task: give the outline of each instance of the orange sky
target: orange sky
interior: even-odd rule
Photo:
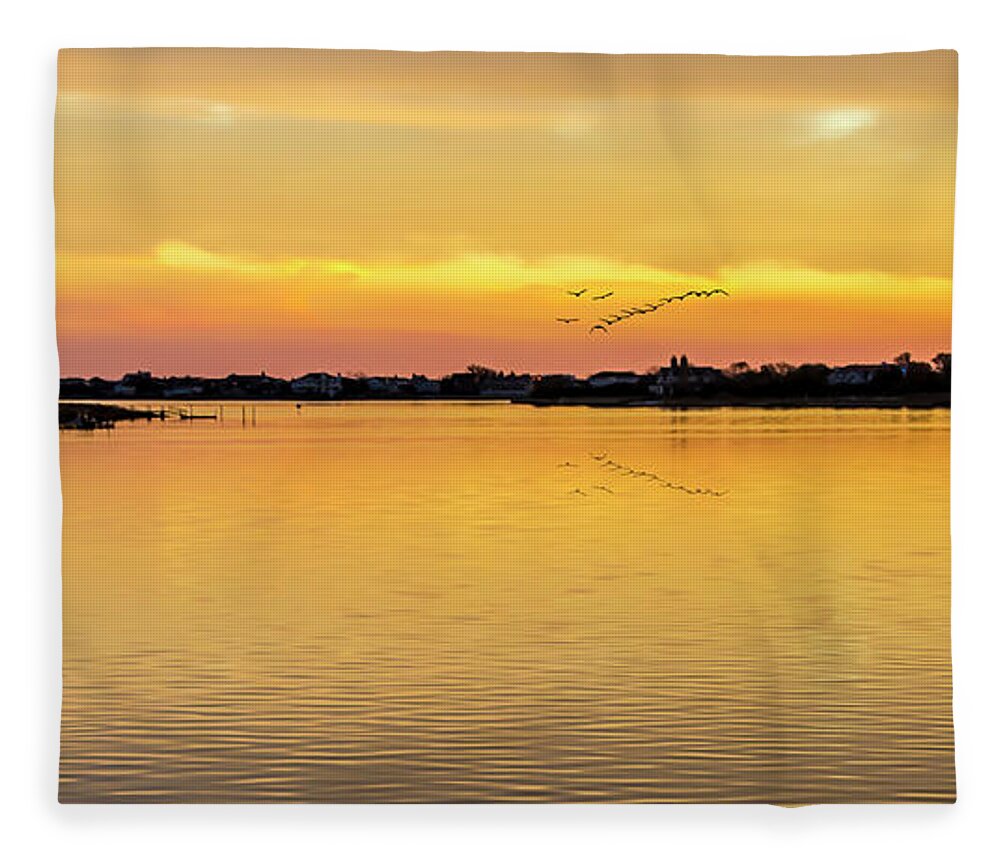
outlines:
[[[142,367],[160,374],[254,372],[288,375],[315,370],[444,374],[473,362],[528,371],[585,373],[604,368],[647,368],[683,351],[701,363],[882,360],[906,349],[923,358],[950,347],[952,225],[958,60],[952,52],[828,58],[769,58],[156,49],[62,51],[56,124],[57,277],[59,341],[63,375],[115,375]],[[592,319],[617,307],[639,304],[694,286],[723,286],[732,297],[687,301],[614,327],[610,336],[586,334]],[[589,300],[596,288],[616,294],[601,304]],[[565,290],[580,286],[593,291],[575,300]],[[581,323],[559,325],[556,316],[580,317]]]

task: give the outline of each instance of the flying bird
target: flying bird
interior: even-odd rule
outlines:
[[[730,296],[728,292],[720,288],[702,290],[689,290],[683,293],[663,297],[640,306],[635,307],[621,308],[616,312],[598,318],[599,323],[590,328],[589,333],[602,332],[608,335],[610,327],[635,316],[652,313],[675,301],[683,301],[689,297],[707,298],[716,295]],[[593,296],[593,300],[603,299],[615,294],[611,291],[604,294]],[[584,289],[579,291],[569,291],[570,294],[578,297],[587,291]],[[570,318],[557,318],[561,322],[569,322]],[[577,321],[575,317],[571,321]]]
[[[556,321],[561,323],[568,324],[579,322],[579,318],[556,318]]]
[[[567,461],[563,463],[559,464],[558,468],[577,468],[578,464]]]
[[[609,292],[599,295],[592,297],[592,301],[597,301],[601,300],[606,299],[614,295],[614,291],[609,291]]]
[[[573,291],[571,290],[567,291],[567,294],[578,298],[582,296],[583,294],[587,292],[587,288],[583,288],[578,291]]]
[[[659,300],[660,303],[669,303],[673,301],[683,301],[685,298],[693,296],[694,297],[705,298],[718,294],[729,297],[729,293],[723,289],[719,288],[715,288],[708,290],[690,290],[684,293],[661,298]]]

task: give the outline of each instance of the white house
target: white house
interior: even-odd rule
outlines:
[[[638,385],[642,379],[638,374],[630,371],[602,371],[592,375],[587,379],[588,385],[592,388],[598,389],[621,385]]]

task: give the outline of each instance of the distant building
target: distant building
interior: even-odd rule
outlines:
[[[446,376],[442,381],[441,389],[443,393],[459,396],[473,396],[479,394],[480,378],[479,374],[468,372],[458,372]]]
[[[827,377],[827,384],[831,386],[861,386],[871,384],[875,379],[888,365],[882,364],[855,364],[834,368]]]
[[[137,371],[137,372],[124,374],[122,379],[114,385],[112,391],[115,395],[124,396],[133,396],[145,390],[148,392],[153,383],[153,378],[151,372],[147,371]]]
[[[288,383],[282,379],[269,376],[262,371],[259,375],[231,374],[221,381],[219,385],[220,393],[233,397],[261,398],[278,396],[287,390]]]
[[[168,398],[198,397],[204,393],[205,387],[202,381],[191,378],[182,378],[180,379],[170,379],[165,381],[163,392],[163,397]]]
[[[369,392],[377,394],[385,394],[389,395],[398,394],[405,390],[409,385],[408,380],[397,376],[375,376],[366,378],[367,387]]]
[[[535,378],[535,383],[545,383],[559,385],[572,386],[578,384],[579,380],[572,374],[546,374]]]
[[[343,378],[339,375],[334,375],[324,372],[312,372],[292,380],[290,384],[291,391],[298,395],[332,399],[340,396],[343,390]]]
[[[650,392],[657,397],[669,397],[679,393],[698,392],[717,385],[725,378],[722,372],[713,367],[691,365],[685,355],[679,359],[674,355],[669,366],[661,367],[656,374]]]
[[[430,379],[423,375],[415,374],[411,376],[410,384],[414,393],[419,395],[430,396],[441,394],[441,381],[434,379]]]
[[[533,384],[533,377],[528,374],[510,374],[485,378],[480,385],[480,395],[489,398],[510,398],[515,399],[527,396]]]
[[[581,381],[571,374],[547,374],[534,377],[528,392],[528,396],[546,399],[557,398],[579,392],[583,387]]]
[[[590,387],[596,389],[600,389],[609,388],[613,386],[637,386],[643,381],[643,377],[631,371],[601,371],[588,377],[587,382]]]

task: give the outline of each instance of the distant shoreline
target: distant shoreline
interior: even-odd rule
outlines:
[[[471,363],[465,371],[448,374],[438,379],[419,374],[403,376],[346,376],[319,371],[288,379],[261,374],[230,374],[224,377],[156,377],[148,369],[124,374],[120,380],[74,377],[60,379],[59,399],[96,402],[174,402],[188,406],[196,402],[261,402],[440,401],[525,403],[537,406],[568,405],[607,408],[657,407],[671,409],[698,408],[950,408],[951,354],[939,353],[931,362],[915,361],[906,351],[890,362],[832,367],[822,364],[766,364],[756,371],[743,361],[724,370],[690,363],[686,355],[671,356],[668,364],[642,374],[629,370],[602,370],[582,379],[570,374],[536,374],[501,371]],[[192,415],[169,416],[193,419]]]
[[[847,396],[780,398],[762,398],[758,399],[731,397],[705,398],[691,397],[675,398],[668,400],[636,400],[624,399],[618,402],[611,398],[570,398],[549,400],[531,399],[521,401],[537,407],[562,406],[586,406],[594,408],[630,408],[641,407],[671,410],[732,408],[761,409],[812,409],[821,408],[844,409],[951,409],[950,393],[922,393],[918,394],[875,396]]]
[[[779,410],[824,409],[911,409],[919,410],[950,409],[950,395],[938,393],[893,396],[836,396],[825,398],[765,398],[757,399],[726,397],[714,398],[676,398],[666,401],[608,397],[602,398],[589,397],[552,399],[479,397],[376,397],[329,399],[289,398],[242,400],[182,398],[110,398],[106,400],[59,399],[59,428],[64,429],[109,429],[122,421],[151,420],[187,420],[213,417],[189,412],[185,416],[183,407],[192,407],[196,404],[258,404],[335,405],[353,403],[505,403],[543,408],[576,406],[603,409],[622,409],[641,408],[666,410],[757,409]],[[150,403],[177,404],[172,410],[165,408],[153,409],[140,407]],[[119,405],[131,400],[137,403],[136,408]]]

